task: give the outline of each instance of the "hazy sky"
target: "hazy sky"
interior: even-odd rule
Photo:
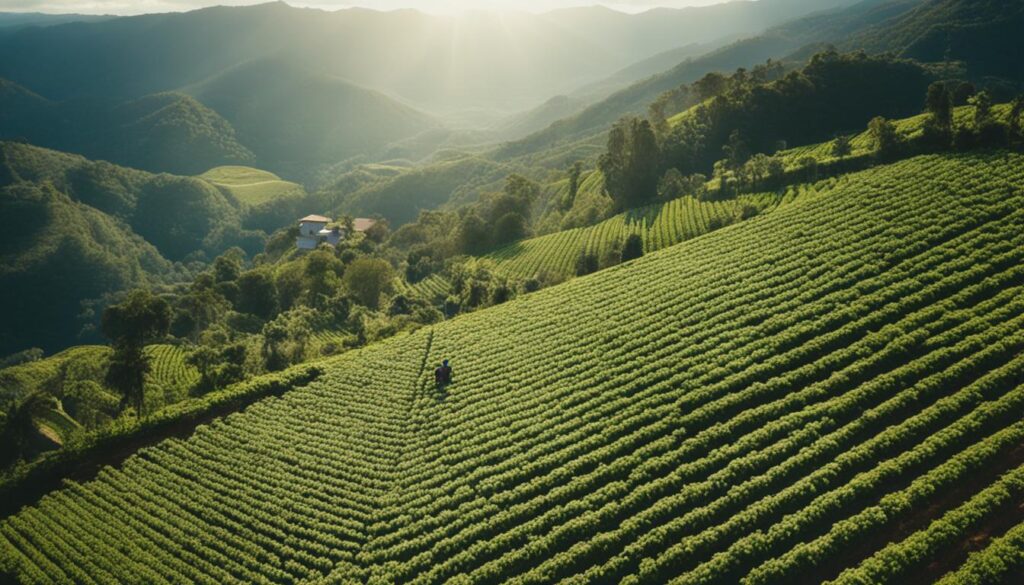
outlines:
[[[525,10],[539,12],[564,7],[600,4],[623,11],[636,12],[659,6],[676,7],[715,4],[725,0],[287,0],[292,6],[306,6],[331,10],[355,6],[386,10],[401,8],[415,8],[426,12],[449,13],[473,9]],[[127,15],[154,12],[180,11],[215,5],[241,5],[262,3],[267,0],[0,0],[0,11],[13,12],[41,12],[60,13],[111,14]]]

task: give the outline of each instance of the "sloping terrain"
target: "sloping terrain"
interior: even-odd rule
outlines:
[[[283,198],[300,197],[304,195],[304,190],[301,185],[282,179],[271,172],[250,167],[233,165],[213,168],[202,174],[199,177],[227,192],[239,203],[250,205],[259,205],[275,201]]]
[[[27,583],[59,581],[289,582],[293,581],[426,583],[457,582],[795,583],[834,580],[846,568],[846,582],[915,583],[940,559],[945,572],[963,564],[966,542],[981,547],[1020,520],[1024,393],[1024,157],[1016,153],[920,157],[846,176],[815,197],[593,275],[324,362],[327,373],[315,382],[198,430],[189,440],[169,440],[82,484],[72,483],[0,524],[0,566]],[[452,359],[456,381],[444,390],[434,390],[429,369],[442,358]],[[1019,529],[992,546],[1019,540]],[[1009,570],[1023,559],[1005,556]],[[885,562],[899,545],[899,562]]]
[[[592,226],[566,230],[517,242],[486,256],[495,261],[501,270],[521,278],[531,278],[542,273],[566,277],[572,276],[576,262],[581,254],[590,254],[599,259],[605,254],[621,248],[626,238],[635,233],[643,239],[645,251],[650,252],[671,246],[744,219],[743,213],[752,215],[772,210],[788,199],[796,198],[795,194],[786,195],[766,194],[746,195],[723,201],[701,201],[689,196],[625,212]]]

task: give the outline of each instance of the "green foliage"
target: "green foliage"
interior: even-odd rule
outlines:
[[[874,149],[878,157],[884,160],[889,160],[896,156],[899,146],[899,139],[895,125],[890,121],[880,116],[871,120],[868,126],[868,131],[870,135]]]
[[[928,72],[918,64],[885,56],[873,57],[861,53],[847,54],[828,51],[814,56],[805,67],[773,82],[756,82],[746,75],[732,76],[725,92],[690,109],[672,120],[673,128],[663,147],[667,167],[674,167],[684,174],[696,172],[708,173],[724,151],[732,169],[745,162],[750,153],[775,153],[780,142],[797,145],[821,142],[840,132],[862,127],[875,116],[900,117],[917,112],[930,81]]]
[[[909,554],[921,551],[917,529],[957,544],[971,537],[970,525],[998,520],[1003,503],[1017,503],[1022,485],[1012,455],[1024,439],[1023,334],[1024,236],[1019,229],[1024,161],[1019,154],[925,155],[822,183],[820,195],[609,270],[325,361],[320,379],[199,430],[188,439],[163,442],[88,482],[70,484],[0,524],[0,555],[17,579],[46,581],[65,576],[128,579],[142,569],[158,580],[315,580],[481,582],[783,583],[825,580],[862,567],[868,581],[907,582],[900,554],[880,553],[894,562],[867,563],[896,533]],[[458,376],[442,393],[432,389],[430,365],[451,358]],[[124,536],[140,523],[184,528],[159,534],[162,546]],[[140,546],[132,565],[124,566],[120,546]]]
[[[106,307],[102,317],[102,332],[112,342],[114,350],[107,367],[105,382],[122,396],[122,408],[127,405],[133,406],[138,416],[143,416],[145,377],[151,370],[151,361],[144,351],[147,343],[161,338],[168,333],[171,323],[171,309],[166,301],[141,288],[131,292],[123,303]]]
[[[371,309],[378,309],[381,295],[389,290],[394,275],[391,265],[384,260],[371,258],[360,258],[351,263],[346,269],[342,279],[345,290],[365,306]]]
[[[640,238],[642,248],[651,251],[668,247],[704,234],[715,228],[741,220],[745,206],[761,211],[768,211],[784,203],[790,203],[799,197],[788,198],[782,194],[764,193],[719,201],[702,201],[690,196],[634,209],[588,226],[546,235],[518,242],[495,251],[486,256],[495,262],[497,270],[523,280],[546,273],[557,281],[576,274],[593,272],[612,252],[620,252],[623,260],[628,259],[624,247],[634,235]]]
[[[10,120],[0,116],[0,135],[22,137],[37,145],[81,154],[93,159],[108,160],[120,165],[156,172],[166,172],[189,175],[199,173],[218,165],[253,162],[253,153],[239,143],[232,126],[217,113],[189,96],[173,93],[160,93],[122,102],[116,99],[72,100],[60,102],[42,100],[13,99],[0,93],[0,109],[6,109],[13,114]]]
[[[650,122],[638,118],[622,119],[615,124],[609,133],[607,151],[599,160],[598,167],[605,179],[605,187],[619,211],[644,205],[656,197],[661,161],[661,154],[658,141]]]
[[[82,301],[147,283],[159,278],[170,276],[171,266],[154,247],[126,229],[124,225],[96,209],[74,201],[48,184],[20,184],[0,188],[0,303],[6,308],[0,316],[0,352],[4,354],[34,346],[53,351],[66,347],[81,332]],[[85,339],[95,339],[95,334],[87,334]]]

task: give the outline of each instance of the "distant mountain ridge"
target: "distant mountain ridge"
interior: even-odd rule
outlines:
[[[0,38],[0,75],[54,100],[79,97],[130,98],[186,87],[248,60],[283,54],[300,60],[312,71],[339,76],[353,82],[402,97],[421,108],[444,110],[477,105],[516,107],[539,103],[555,95],[603,78],[638,61],[685,44],[759,32],[766,27],[823,8],[848,4],[854,0],[746,0],[696,8],[651,10],[634,16],[599,7],[559,10],[539,15],[474,13],[458,18],[432,16],[410,10],[387,12],[353,9],[331,12],[294,8],[279,2],[238,8],[216,7],[188,12],[125,17],[107,21],[28,29]]]

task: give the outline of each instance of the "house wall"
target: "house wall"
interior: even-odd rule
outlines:
[[[326,227],[326,223],[322,222],[300,222],[299,229],[300,236],[316,237],[318,232]]]

